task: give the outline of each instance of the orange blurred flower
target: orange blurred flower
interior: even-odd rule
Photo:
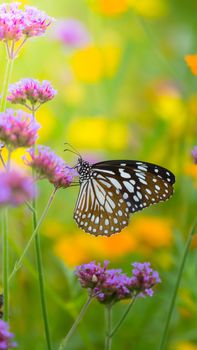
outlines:
[[[121,257],[126,254],[135,251],[136,245],[135,239],[131,236],[129,232],[122,232],[119,236],[119,234],[108,237],[97,237],[85,234],[81,231],[73,235],[60,238],[55,245],[54,250],[56,255],[65,262],[68,266],[75,266],[79,264],[84,263],[91,260],[98,259],[108,259],[113,260],[114,258]]]
[[[163,218],[160,218],[148,216],[142,216],[139,218],[135,218],[132,223],[131,226],[130,230],[138,241],[139,246],[143,247],[146,249],[152,249],[166,247],[170,246],[172,242],[172,224],[171,220]]]
[[[115,16],[123,13],[127,11],[128,7],[128,0],[96,0],[96,4],[95,1],[91,4],[93,9],[106,16]]]
[[[197,54],[193,54],[191,55],[187,55],[185,56],[185,60],[187,64],[191,70],[194,75],[197,75]]]
[[[146,253],[163,247],[167,247],[172,243],[171,222],[167,219],[151,217],[141,217],[134,220],[129,227],[119,234],[114,235],[110,237],[105,237],[99,236],[97,237],[86,234],[81,230],[74,234],[65,236],[64,228],[62,226],[62,235],[60,235],[59,226],[58,227],[58,239],[55,244],[54,250],[56,255],[68,265],[73,266],[95,259],[109,259],[111,260],[120,258],[132,252],[137,252]]]

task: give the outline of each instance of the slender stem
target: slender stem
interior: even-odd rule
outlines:
[[[136,300],[136,296],[134,296],[129,304],[128,308],[126,310],[123,314],[121,318],[113,329],[110,334],[111,337],[115,334],[120,327],[124,321],[129,312]]]
[[[106,329],[105,346],[105,350],[111,350],[112,340],[111,329],[112,331],[112,305],[108,305],[110,306],[106,306],[106,311],[105,309],[106,315],[105,314],[106,324]]]
[[[165,349],[166,340],[169,328],[169,326],[172,315],[174,308],[177,295],[181,280],[183,272],[183,271],[186,261],[189,251],[190,246],[193,238],[193,236],[196,232],[197,224],[197,220],[196,220],[191,229],[189,233],[188,240],[187,240],[185,248],[181,262],[178,273],[177,278],[173,292],[172,297],[167,315],[167,317],[163,333],[160,345],[159,350],[161,350]]]
[[[25,203],[28,208],[31,212],[34,212],[35,211],[33,207],[30,203],[26,201]]]
[[[13,270],[9,278],[10,281],[21,266],[23,260],[33,240],[46,216],[50,208],[52,202],[56,193],[57,189],[55,188],[52,192],[45,208],[44,209],[42,214],[40,218],[37,223],[37,225],[34,230],[22,253],[20,257],[16,262],[14,266]]]
[[[15,53],[13,48],[12,53],[12,57],[15,58],[16,58],[19,52],[23,46],[27,39],[27,37],[25,37],[21,43],[15,51]]]
[[[81,310],[77,318],[69,331],[66,336],[62,341],[58,349],[59,350],[63,350],[65,349],[67,344],[71,337],[73,335],[81,320],[84,316],[87,310],[87,309],[93,298],[94,297],[90,296],[89,297],[84,305]]]
[[[10,148],[8,148],[8,154],[6,167],[6,171],[9,172],[11,163],[11,156],[12,152]]]
[[[41,249],[40,237],[37,229],[37,233],[35,235],[35,248],[37,264],[37,269],[39,285],[40,294],[40,298],[42,311],[45,334],[47,345],[48,350],[52,350],[51,338],[50,334],[48,318],[48,315],[46,303],[45,289],[44,284],[44,277],[42,260]],[[36,203],[36,199],[34,198],[32,202],[32,206],[34,210],[32,213],[33,225],[33,229],[35,230],[37,226],[37,222]]]
[[[3,211],[2,226],[3,236],[3,285],[4,307],[4,320],[8,322],[9,316],[9,281],[8,277],[9,271],[9,254],[8,233],[8,210],[6,207]],[[9,56],[7,51],[7,62],[2,91],[1,98],[0,111],[4,113],[6,106],[6,101],[8,86],[10,81],[13,64],[13,60],[11,60]],[[8,152],[8,162],[6,166],[6,170],[8,171],[9,169],[10,157],[11,152]],[[1,160],[4,165],[5,165],[4,161],[1,153]],[[7,45],[6,48],[7,49]]]
[[[13,64],[14,60],[8,57],[6,68],[5,76],[4,78],[2,94],[1,99],[0,110],[1,112],[5,111],[6,106],[6,102],[7,92],[11,76]]]
[[[9,254],[8,235],[8,227],[7,223],[8,219],[8,212],[6,207],[3,212],[2,222],[3,240],[3,289],[4,309],[4,320],[7,321],[8,321],[9,315],[9,282],[8,278],[9,268]]]
[[[2,153],[0,150],[0,160],[4,168],[5,169],[6,169],[6,165],[2,155]]]

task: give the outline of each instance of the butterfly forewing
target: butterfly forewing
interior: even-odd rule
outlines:
[[[158,203],[158,202],[167,200],[173,193],[173,185],[175,181],[174,175],[168,170],[164,168],[150,163],[135,161],[105,161],[107,162],[97,163],[93,167],[97,171],[101,171],[104,177],[104,168],[106,171],[105,175],[117,188],[117,185],[122,194],[123,198],[126,202],[130,212],[135,212],[141,210],[149,205]]]
[[[123,160],[119,161],[106,161],[94,164],[90,168],[87,178],[82,180],[79,194],[75,210],[74,217],[80,227],[86,231],[95,235],[110,235],[121,231],[124,227],[128,225],[129,218],[129,214],[133,213],[158,202],[167,200],[173,194],[173,185],[175,181],[174,175],[168,170],[162,167],[149,163],[137,161],[132,161]]]

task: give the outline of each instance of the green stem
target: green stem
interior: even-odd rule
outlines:
[[[174,308],[177,295],[181,280],[184,268],[189,251],[190,246],[193,238],[194,233],[195,234],[197,226],[197,220],[196,220],[189,233],[188,239],[186,244],[185,248],[178,273],[177,278],[172,296],[172,297],[167,315],[167,317],[163,333],[162,338],[160,345],[159,350],[161,350],[165,349],[166,340],[169,328],[169,326],[172,315]]]
[[[65,349],[67,344],[71,337],[73,335],[81,320],[84,316],[87,310],[87,309],[93,298],[90,296],[87,300],[86,302],[82,308],[77,318],[69,331],[66,336],[62,341],[58,349],[59,350],[63,350]]]
[[[130,311],[130,310],[134,304],[136,300],[136,296],[134,296],[129,304],[128,308],[126,310],[123,314],[121,318],[113,329],[110,334],[110,337],[112,337],[117,331],[120,327],[124,321],[126,317]]]
[[[40,237],[37,229],[37,231],[35,235],[35,250],[36,254],[37,266],[38,279],[39,283],[40,297],[42,312],[45,334],[47,345],[48,350],[52,350],[51,338],[49,329],[48,312],[47,313],[46,298],[45,294],[44,279],[43,268],[41,250]],[[34,210],[32,213],[33,225],[33,229],[35,230],[37,226],[37,222],[36,203],[36,199],[34,198],[32,202],[32,206]]]
[[[8,227],[7,223],[8,219],[8,211],[6,207],[3,212],[2,224],[3,238],[3,290],[4,310],[4,320],[7,321],[8,321],[9,315],[9,282],[8,278],[9,268],[9,258],[8,260],[9,254],[8,235]]]
[[[4,308],[4,320],[8,322],[9,314],[9,281],[8,277],[9,271],[9,254],[8,233],[8,210],[6,207],[3,212],[2,224],[3,234],[3,286]],[[0,112],[4,112],[6,107],[6,101],[8,86],[10,81],[13,64],[13,60],[9,58],[8,50],[7,52],[7,58],[8,56],[4,79],[2,92],[1,97]],[[8,162],[6,166],[6,170],[8,171],[10,160],[10,152],[8,149]],[[4,165],[5,165],[4,161],[1,154],[1,160]]]
[[[10,281],[21,266],[23,260],[31,244],[37,233],[49,210],[57,189],[55,188],[52,192],[50,197],[44,210],[39,220],[38,221],[36,226],[32,234],[23,251],[20,257],[16,262],[14,266],[13,270],[9,278]],[[33,210],[34,212],[34,207]]]
[[[111,333],[112,329],[112,306],[110,305],[108,306],[106,306],[106,331],[105,346],[105,350],[111,350],[112,342],[112,337]]]
[[[6,100],[8,88],[10,81],[12,70],[14,60],[8,57],[6,68],[5,76],[3,84],[2,96],[1,97],[0,111],[3,112],[5,111],[6,105]]]

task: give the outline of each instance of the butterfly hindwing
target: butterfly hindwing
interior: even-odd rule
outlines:
[[[125,201],[124,201],[120,192],[116,192],[110,182],[103,181],[99,173],[94,179],[84,182],[81,185],[75,210],[74,217],[78,225],[84,230],[89,233],[93,233],[95,235],[103,235],[110,236],[110,235],[121,231],[124,227],[128,225],[129,215],[129,210]]]

